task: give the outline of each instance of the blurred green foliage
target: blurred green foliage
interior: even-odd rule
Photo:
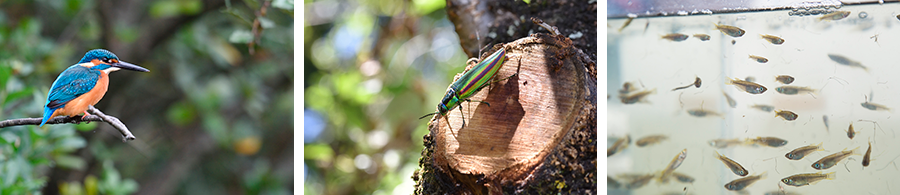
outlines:
[[[110,125],[103,123],[15,126],[0,129],[0,194],[211,194],[238,192],[245,194],[291,194],[293,174],[293,113],[293,0],[270,1],[266,16],[255,15],[265,1],[151,0],[142,1],[70,0],[61,1],[39,0],[35,1],[0,1],[0,120],[40,117],[50,86],[60,72],[77,62],[86,51],[96,48],[106,48],[119,55],[120,59],[151,69],[150,73],[123,71],[111,74],[109,92],[95,107],[122,120],[138,139],[123,143],[119,134]],[[173,25],[171,29],[146,29],[150,26],[168,22]],[[254,19],[260,21],[262,31],[258,35],[251,32]],[[98,13],[101,6],[110,6],[121,10]],[[248,43],[255,40],[255,54],[249,54]],[[153,42],[143,42],[154,37],[161,38]]]
[[[412,194],[414,186],[411,176],[418,166],[423,136],[427,134],[427,120],[418,120],[420,116],[432,112],[456,73],[463,72],[467,56],[463,53],[453,26],[444,10],[446,2],[441,0],[385,1],[366,0],[353,2],[330,0],[307,0],[305,20],[304,98],[305,114],[304,167],[307,171],[304,194]]]

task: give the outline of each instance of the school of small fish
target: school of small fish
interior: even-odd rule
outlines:
[[[829,148],[830,154],[818,159],[803,159],[809,156],[823,156],[822,151],[826,151],[823,142],[801,146],[793,149],[784,148],[781,154],[793,164],[807,162],[814,162],[803,166],[811,172],[794,173],[779,180],[778,186],[780,190],[768,192],[764,194],[798,194],[791,192],[785,192],[783,184],[788,186],[801,187],[815,184],[821,181],[837,179],[835,172],[821,172],[836,166],[852,155],[864,155],[861,162],[863,169],[871,164],[872,142],[868,141],[868,147],[864,154],[859,151],[860,147],[849,149],[845,148],[836,152],[835,148]],[[788,140],[770,136],[758,136],[760,137],[724,138],[711,140],[707,143],[714,148],[714,157],[739,178],[723,184],[725,189],[731,191],[742,191],[752,184],[765,178],[768,172],[755,170],[753,175],[740,163],[731,158],[719,153],[718,149],[741,146],[779,148],[788,144]],[[696,180],[688,174],[674,171],[687,159],[687,148],[674,156],[667,166],[658,171],[647,173],[626,174],[617,176],[618,180],[608,176],[608,187],[617,188],[624,185],[626,189],[637,189],[649,183],[651,178],[658,178],[659,183],[666,183],[671,177],[682,183],[692,183]],[[796,81],[802,83],[813,78],[794,77],[786,74],[774,75],[775,81],[784,85],[775,87],[776,93],[788,96],[809,95],[815,97],[820,89],[804,86],[790,85]],[[754,81],[752,75],[744,79],[725,77],[725,85],[731,85],[741,92],[736,94],[760,95],[766,92],[768,88]],[[632,82],[626,82],[618,93],[623,104],[632,104],[640,102],[646,102],[646,98],[656,90],[637,90]],[[764,104],[747,105],[751,108],[766,112],[775,112],[775,118],[780,118],[786,123],[796,123],[803,110],[791,111]],[[861,62],[839,54],[829,53],[824,55],[835,64],[844,67],[845,71],[855,71],[862,70],[868,73],[870,69]],[[732,38],[732,46],[736,43],[736,39],[741,37],[747,32],[739,27],[714,22],[713,28]],[[671,139],[678,140],[662,134],[653,134],[642,137],[634,143],[639,147],[649,147]],[[725,114],[712,110],[704,109],[701,104],[700,108],[684,109],[690,116],[697,117],[717,116],[724,118]],[[824,23],[840,20],[849,16],[851,11],[833,11],[815,19]],[[612,145],[608,150],[608,157],[623,150],[631,142],[626,134]],[[869,99],[859,104],[864,108],[871,111],[891,111],[890,107],[874,103]],[[778,35],[758,34],[761,39],[778,47],[785,43],[785,39]],[[688,40],[690,34],[672,33],[660,37],[669,41],[678,42]],[[722,89],[722,94],[729,107],[737,109],[738,102]],[[694,82],[684,86],[675,86],[671,91],[687,89],[693,86],[700,88],[701,80],[698,75]],[[853,140],[859,132],[851,122],[845,131],[849,140]],[[759,55],[747,54],[749,59],[760,64],[765,64],[771,61],[767,58]],[[711,35],[697,33],[692,36],[702,41],[711,40]],[[829,115],[823,115],[822,119],[826,132],[829,127]],[[634,18],[629,18],[623,28]],[[624,184],[619,181],[625,180]]]

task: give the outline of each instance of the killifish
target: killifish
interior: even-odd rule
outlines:
[[[624,23],[618,30],[618,32],[620,32],[632,22],[634,18],[633,17],[629,17]]]
[[[724,148],[735,145],[740,145],[745,143],[746,142],[736,139],[716,139],[708,142],[712,147],[719,148]]]
[[[756,104],[749,107],[754,108],[767,112],[772,112],[774,109],[774,107],[769,105],[762,105]]]
[[[694,109],[690,110],[687,110],[688,113],[693,116],[698,117],[713,116],[723,116],[722,114],[712,111],[701,109]]]
[[[801,186],[813,184],[824,179],[833,180],[835,177],[835,171],[827,174],[823,174],[822,172],[816,172],[818,173],[813,173],[797,174],[784,178],[780,181],[788,185],[799,187]]]
[[[819,21],[824,20],[839,20],[845,18],[850,15],[851,12],[849,11],[836,11],[831,13],[830,13],[823,16],[819,18]]]
[[[790,121],[796,120],[798,117],[799,116],[795,113],[791,111],[781,110],[775,111],[776,113],[776,117],[781,117],[785,120]]]
[[[618,139],[607,151],[607,155],[608,157],[616,153],[625,149],[630,143],[630,139],[628,135],[626,135],[623,137]]]
[[[745,31],[742,29],[734,26],[724,25],[715,24],[716,29],[727,35],[734,37],[740,37],[744,35]]]
[[[625,95],[621,96],[621,102],[625,104],[633,104],[638,102],[642,102],[644,98],[651,94],[655,93],[655,89],[651,90],[648,90],[637,92],[633,94],[629,95]]]
[[[685,174],[677,172],[673,172],[672,175],[674,177],[680,182],[687,183],[691,183],[696,180],[695,179]]]
[[[722,93],[726,99],[727,102],[730,107],[735,108],[736,108],[737,104],[737,102],[731,97],[726,93],[723,91]]]
[[[773,35],[765,35],[761,34],[760,37],[768,41],[773,44],[778,45],[780,45],[784,43],[784,39],[781,38]]]
[[[706,34],[694,34],[693,37],[700,39],[702,41],[706,41],[710,40],[710,36]]]
[[[637,146],[642,147],[660,142],[664,140],[668,139],[668,137],[664,135],[649,135],[637,140],[636,142],[635,142]]]
[[[745,169],[738,163],[720,154],[716,151],[716,157],[720,160],[734,173],[739,176],[746,176],[749,172]]]
[[[676,33],[665,35],[660,37],[666,39],[673,41],[677,41],[678,42],[686,40],[689,36],[684,34]]]
[[[843,56],[835,54],[828,54],[828,57],[832,60],[842,65],[853,67],[858,67],[868,72],[867,67],[863,66],[860,62],[855,61]]]
[[[648,175],[644,175],[637,178],[628,183],[626,186],[627,189],[636,189],[643,186],[648,183],[651,179],[655,177],[655,175],[653,174],[646,174]]]
[[[868,148],[864,156],[862,163],[863,166],[866,167],[870,164],[871,159],[870,156],[872,149],[871,142],[868,142]]]
[[[856,149],[852,149],[854,150],[846,150],[829,155],[822,158],[811,165],[814,169],[821,170],[830,168],[837,164],[839,161],[852,155]]]
[[[890,108],[887,107],[882,105],[869,102],[863,102],[865,103],[861,103],[861,106],[867,109],[875,111],[883,110],[890,111]]]
[[[761,179],[765,175],[765,171],[763,174],[745,177],[734,180],[724,185],[725,188],[732,191],[738,191],[742,190],[753,183]]]
[[[769,60],[767,58],[759,56],[753,55],[749,55],[749,58],[754,60],[758,62],[759,63],[767,63]]]
[[[755,144],[759,144],[768,146],[773,147],[779,147],[783,146],[787,144],[787,141],[779,138],[773,137],[756,137],[758,138],[750,139],[749,141]]]
[[[852,125],[852,121],[849,126],[847,132],[846,130],[848,138],[852,140],[855,137],[856,133],[854,130],[853,126]]]
[[[776,77],[776,81],[780,82],[784,84],[790,84],[794,81],[794,77],[787,75],[779,75],[777,76]]]
[[[804,146],[793,150],[785,155],[785,157],[791,160],[800,160],[807,155],[815,151],[821,151],[825,150],[821,147],[822,143],[815,145]]]
[[[738,89],[751,94],[760,94],[764,93],[767,89],[767,88],[759,84],[742,80],[736,78],[734,79],[730,79],[726,81],[726,85],[733,85]]]
[[[685,159],[687,155],[687,149],[685,148],[676,156],[673,159],[668,165],[662,172],[660,175],[659,180],[662,182],[667,182],[668,178],[674,170],[680,166]]]
[[[776,92],[787,95],[794,95],[798,94],[802,92],[812,93],[816,93],[816,91],[817,90],[806,87],[792,86],[781,86],[776,88]]]

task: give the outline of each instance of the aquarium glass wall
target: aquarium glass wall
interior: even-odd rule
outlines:
[[[900,105],[900,3],[845,5],[838,7],[696,14],[627,18],[609,18],[607,29],[607,102],[608,194],[900,194],[900,168],[897,164],[900,154],[900,118],[894,116]],[[628,140],[613,146],[627,136]]]

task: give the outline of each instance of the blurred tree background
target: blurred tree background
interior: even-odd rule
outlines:
[[[463,71],[467,57],[460,46],[457,34],[445,11],[446,2],[442,0],[365,0],[355,1],[333,0],[306,0],[305,4],[304,27],[304,72],[305,76],[304,85],[304,146],[305,194],[412,194],[415,184],[411,177],[416,169],[423,147],[423,136],[427,134],[427,120],[418,120],[420,116],[435,111],[437,105],[455,75]]]
[[[294,2],[290,0],[134,0],[130,1],[96,0],[0,0],[0,119],[40,117],[50,86],[60,72],[75,63],[90,49],[105,48],[117,54],[120,59],[150,69],[149,73],[122,71],[111,74],[109,90],[97,108],[122,120],[136,136],[136,140],[123,143],[120,134],[107,123],[71,124],[8,127],[0,129],[0,194],[53,194],[76,195],[113,194],[294,194],[293,179],[293,66]]]

